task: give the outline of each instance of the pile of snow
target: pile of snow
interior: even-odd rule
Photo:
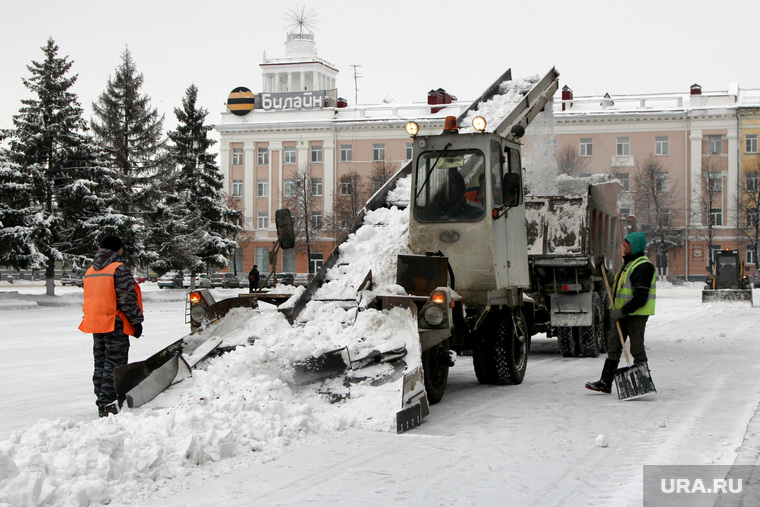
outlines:
[[[368,212],[364,225],[341,246],[339,262],[327,274],[327,281],[301,314],[300,322],[293,326],[270,304],[256,310],[235,308],[225,319],[201,331],[198,342],[213,336],[222,337],[224,346],[239,345],[234,351],[208,360],[206,366],[139,409],[126,409],[116,416],[78,424],[66,419],[42,420],[25,432],[15,431],[8,440],[0,442],[0,504],[23,505],[77,505],[137,501],[188,483],[204,467],[212,467],[216,473],[234,469],[257,451],[265,460],[295,442],[329,437],[330,433],[350,427],[395,432],[395,414],[401,407],[403,365],[383,363],[351,372],[347,378],[329,379],[315,385],[299,386],[293,383],[293,362],[346,346],[352,358],[359,358],[370,352],[407,347],[407,368],[420,364],[419,339],[416,322],[408,310],[397,308],[381,311],[366,307],[376,294],[396,294],[404,291],[395,285],[396,254],[408,252],[408,211],[394,208]],[[159,298],[184,297],[184,291],[153,291],[145,296]],[[373,283],[370,290],[357,293],[358,287],[371,270]]]

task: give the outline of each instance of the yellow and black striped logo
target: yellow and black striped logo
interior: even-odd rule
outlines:
[[[239,116],[243,116],[249,113],[254,107],[254,94],[247,87],[237,87],[229,94],[227,104],[228,110],[234,114]]]

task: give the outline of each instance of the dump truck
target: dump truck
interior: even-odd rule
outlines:
[[[716,250],[713,255],[712,269],[706,280],[706,287],[702,292],[702,302],[723,301],[749,301],[753,306],[753,291],[749,276],[745,274],[744,263],[738,250],[730,249]]]
[[[621,235],[617,206],[618,196],[622,187],[617,180],[611,180],[562,177],[558,184],[558,195],[546,196],[527,196],[526,210],[530,283],[524,312],[527,317],[530,336],[543,331],[549,337],[556,337],[562,357],[596,357],[607,349],[608,301],[601,270],[606,269],[610,279],[619,268]]]

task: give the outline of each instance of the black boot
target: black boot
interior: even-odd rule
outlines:
[[[585,386],[588,389],[607,394],[611,393],[612,382],[614,377],[614,373],[618,366],[618,362],[610,359],[606,359],[603,368],[600,380],[595,382],[587,382]]]

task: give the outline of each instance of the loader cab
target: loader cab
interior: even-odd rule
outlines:
[[[454,116],[449,119],[443,133],[439,135],[414,137],[413,145],[412,193],[410,203],[410,245],[415,254],[440,251],[447,256],[456,276],[456,290],[466,299],[484,299],[484,291],[528,285],[525,224],[520,146],[517,140],[486,132],[459,133]]]

